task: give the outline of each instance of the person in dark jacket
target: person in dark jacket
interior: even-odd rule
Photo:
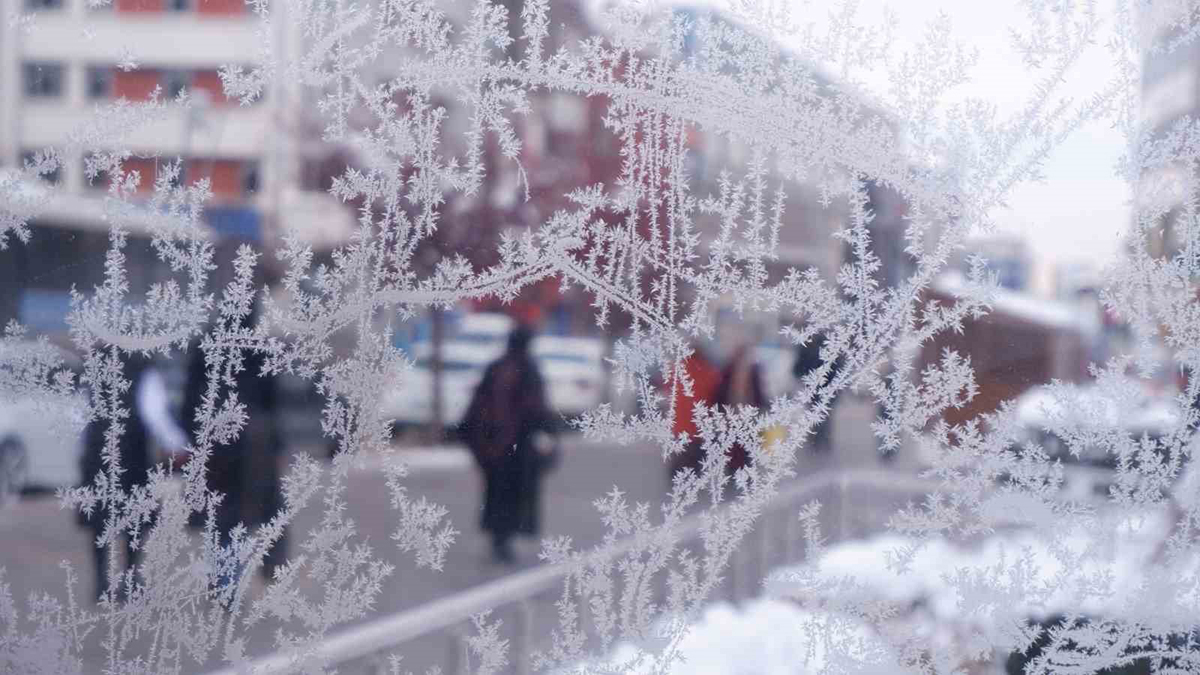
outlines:
[[[184,435],[168,412],[165,391],[159,374],[154,370],[146,357],[134,353],[123,361],[123,377],[130,382],[131,402],[122,404],[129,412],[122,422],[124,429],[118,443],[120,466],[119,489],[128,495],[136,486],[146,485],[154,460],[150,441],[154,438],[164,450],[173,455],[183,449]],[[80,513],[79,522],[91,531],[93,540],[91,548],[95,572],[97,602],[110,589],[109,557],[115,546],[96,546],[94,540],[101,536],[112,513],[109,508],[96,508],[90,514]],[[84,486],[94,486],[97,478],[107,470],[104,461],[105,435],[109,424],[100,420],[89,425],[85,433],[84,451],[81,457],[81,474]],[[141,549],[134,549],[131,539],[125,534],[117,538],[124,542],[126,569],[136,569],[141,557]],[[142,523],[143,532],[153,523]]]
[[[548,463],[547,447],[539,447],[538,438],[547,436],[552,430],[552,416],[547,403],[543,380],[529,350],[533,335],[526,327],[518,327],[510,335],[506,351],[501,358],[489,365],[469,404],[461,428],[461,434],[482,471],[485,483],[481,528],[491,534],[493,557],[497,562],[514,563],[511,540],[514,534],[536,535],[539,529],[540,483]]]
[[[207,489],[223,494],[224,498],[217,510],[217,526],[224,544],[228,545],[231,531],[240,523],[249,528],[269,522],[283,507],[281,480],[286,460],[285,449],[276,417],[279,394],[276,378],[260,376],[265,357],[261,352],[245,353],[242,370],[235,376],[238,398],[247,408],[247,424],[232,444],[215,446],[209,460],[207,475]],[[208,386],[207,370],[203,350],[196,346],[191,349],[183,407],[188,423],[198,429],[196,414],[201,409],[203,396]],[[285,531],[265,557],[261,573],[269,581],[286,556],[287,536]],[[247,321],[253,325],[254,314]]]
[[[755,362],[753,353],[748,345],[742,345],[735,350],[723,371],[715,392],[714,400],[716,404],[726,407],[753,406],[762,410],[768,403],[762,383],[759,365]],[[731,475],[749,463],[750,457],[745,448],[739,444],[734,444],[730,451],[727,470]]]
[[[824,335],[819,334],[810,339],[808,343],[799,347],[793,369],[793,374],[798,381],[809,373],[818,369],[823,365],[820,353],[826,341]],[[830,407],[830,412],[815,429],[811,450],[819,452],[830,449],[832,432],[832,412],[836,399]],[[840,356],[826,378],[825,382],[829,382],[838,374],[842,361]]]

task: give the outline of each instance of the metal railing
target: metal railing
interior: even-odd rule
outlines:
[[[427,604],[349,628],[316,645],[305,657],[336,667],[343,673],[386,673],[389,656],[401,645],[444,639],[436,660],[446,675],[469,673],[467,638],[472,617],[487,610],[504,614],[508,630],[510,671],[523,675],[531,672],[531,652],[546,644],[538,638],[538,621],[557,616],[553,600],[560,599],[568,565],[544,565],[518,572]],[[802,505],[815,499],[822,503],[822,533],[828,542],[860,538],[882,530],[887,517],[896,512],[897,507],[933,489],[935,483],[897,472],[878,470],[824,471],[785,485],[766,507],[744,545],[738,548],[731,559],[726,582],[713,600],[741,601],[757,595],[762,581],[773,568],[801,561],[803,554],[803,539],[797,514]],[[296,652],[279,652],[253,661],[250,668],[259,673],[282,673],[296,670]],[[702,525],[698,514],[683,521],[674,533],[680,545],[697,544]],[[631,540],[606,552],[610,558],[620,557],[638,544]],[[211,675],[233,675],[241,671],[228,667]],[[406,654],[405,668],[412,668]]]

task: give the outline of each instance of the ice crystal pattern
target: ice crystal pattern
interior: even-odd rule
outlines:
[[[1200,668],[1190,638],[1197,594],[1195,530],[1200,500],[1167,496],[1192,463],[1195,411],[1161,439],[1137,438],[1063,416],[1053,430],[1071,446],[1098,445],[1118,458],[1118,482],[1110,497],[1123,517],[1171,509],[1176,527],[1158,559],[1174,573],[1149,576],[1133,589],[1114,589],[1097,550],[1071,544],[1110,515],[1059,497],[1061,474],[1038,445],[1019,441],[1013,407],[955,426],[941,418],[978,391],[969,360],[952,351],[922,370],[915,361],[920,346],[987,312],[994,282],[978,260],[958,302],[935,304],[924,293],[970,233],[986,231],[1017,185],[1037,179],[1048,155],[1083,124],[1099,121],[1120,127],[1129,144],[1118,170],[1138,194],[1126,254],[1112,265],[1106,308],[1169,347],[1169,365],[1200,371],[1200,317],[1191,283],[1200,266],[1194,197],[1176,220],[1183,244],[1175,257],[1153,256],[1144,243],[1181,195],[1196,194],[1194,170],[1175,182],[1155,179],[1164,167],[1197,163],[1199,122],[1188,117],[1155,135],[1140,120],[1140,63],[1146,54],[1178,50],[1200,37],[1194,3],[1123,0],[1102,17],[1092,2],[1026,0],[1027,23],[1012,27],[1012,43],[1030,73],[1027,100],[1011,116],[959,91],[971,79],[974,53],[941,17],[910,47],[893,46],[894,15],[865,16],[848,0],[829,13],[778,2],[739,0],[699,14],[637,3],[599,3],[596,34],[560,37],[549,0],[526,0],[518,14],[495,2],[255,0],[246,4],[261,20],[262,63],[220,71],[227,97],[248,106],[279,80],[298,84],[327,141],[353,145],[373,160],[335,178],[332,195],[362,204],[354,236],[323,266],[298,236],[286,236],[276,252],[285,268],[280,294],[269,296],[254,281],[261,253],[247,246],[220,260],[199,224],[210,186],[177,181],[178,164],[165,156],[148,201],[134,197],[143,181],[122,142],[169,111],[194,104],[187,95],[104,105],[68,139],[0,178],[0,244],[5,256],[37,234],[29,225],[53,195],[36,179],[86,155],[88,177],[109,176],[105,216],[111,228],[103,284],[74,293],[68,324],[85,366],[75,383],[53,350],[10,325],[0,346],[0,398],[38,397],[50,418],[104,428],[104,472],[95,485],[60,495],[70,508],[107,514],[101,545],[129,535],[146,554],[136,574],[116,575],[97,610],[82,609],[68,568],[65,593],[50,588],[22,608],[0,579],[0,665],[17,672],[78,672],[82,641],[100,634],[110,673],[185,672],[216,654],[235,666],[247,663],[246,627],[278,620],[277,647],[292,650],[297,669],[322,670],[312,649],[333,628],[368,612],[393,566],[360,540],[343,509],[348,468],[366,453],[389,455],[390,425],[377,408],[384,385],[404,376],[411,362],[390,340],[393,328],[425,308],[476,298],[514,299],[523,287],[550,277],[587,292],[601,324],[621,315],[632,328],[615,350],[614,373],[640,400],[633,416],[602,405],[579,424],[590,438],[656,444],[666,458],[689,440],[671,435],[674,399],[653,382],[690,391],[685,364],[693,339],[713,334],[716,302],[786,317],[785,337],[798,345],[824,335],[823,366],[762,410],[699,408],[696,426],[708,452],[702,468],[679,475],[662,505],[629,504],[617,485],[596,505],[611,535],[595,549],[578,551],[564,538],[545,542],[543,559],[573,565],[559,605],[562,621],[537,665],[582,670],[666,669],[764,507],[794,470],[796,455],[839,391],[854,388],[874,395],[889,413],[875,427],[886,448],[911,439],[932,446],[938,491],[894,515],[890,527],[909,542],[882,554],[898,573],[943,537],[994,531],[999,514],[1022,514],[1036,537],[984,566],[960,568],[951,583],[963,612],[987,619],[950,654],[919,632],[883,636],[893,658],[908,672],[956,672],[970,661],[1046,643],[1028,672],[1093,672],[1147,656],[1164,672]],[[489,264],[447,254],[430,266],[422,253],[443,226],[449,201],[480,198],[490,172],[505,172],[521,199],[529,198],[521,120],[549,102],[548,94],[601,100],[622,161],[616,181],[574,187],[563,206],[527,228],[502,233]],[[250,353],[265,356],[262,375],[288,373],[313,381],[325,399],[323,430],[339,447],[331,468],[300,458],[286,477],[286,508],[266,527],[221,541],[204,472],[215,447],[245,432],[248,417],[234,378]],[[121,488],[119,443],[130,402],[122,363],[134,354],[177,357],[202,349],[209,376],[178,491],[164,468],[130,492]],[[794,268],[776,275],[781,233],[795,225],[788,198],[803,189],[819,196],[848,255],[837,269]],[[418,565],[440,568],[457,534],[440,508],[408,493],[398,463],[390,473],[398,547]],[[890,189],[906,202],[904,277],[884,285],[871,225],[870,192]],[[821,647],[828,672],[869,671],[881,654],[864,646],[851,620],[820,618],[793,637]],[[248,574],[220,584],[235,569],[254,570],[284,527],[308,506],[326,514],[262,597],[251,599]],[[770,592],[799,598],[835,590],[841,617],[880,618],[877,605],[853,601],[857,579],[830,579],[810,569],[773,579]],[[147,288],[132,288],[124,263],[129,229],[145,224],[174,278]],[[1048,605],[1055,593],[1111,603],[1102,622],[1071,614],[1049,630],[1030,625],[1013,608]],[[706,182],[691,174],[692,133],[726,139],[747,151]],[[1105,49],[1112,75],[1085,98],[1068,98],[1060,87],[1082,53]],[[507,655],[493,624],[480,616],[471,648],[484,672],[501,667]],[[1093,366],[1108,396],[1120,402],[1127,365],[1152,366],[1144,350]],[[667,535],[688,513],[706,512],[701,551],[687,551]],[[273,59],[274,21],[297,26],[301,50],[282,61]],[[815,504],[800,513],[814,561],[823,551]],[[723,463],[735,443],[754,460],[730,478]],[[185,527],[196,513],[205,521],[202,549],[191,546]],[[671,593],[660,603],[644,591],[651,578],[668,578]],[[622,639],[643,646],[614,664],[608,657]],[[764,449],[764,430],[782,426],[787,440]],[[613,559],[604,552],[631,535],[637,545]],[[449,108],[465,112],[466,128],[448,130]],[[139,68],[133,44],[122,50],[121,68]],[[1192,378],[1181,405],[1200,397],[1200,379]],[[348,358],[334,358],[333,339],[351,343]],[[259,324],[246,325],[256,302],[263,306]],[[1059,566],[1033,565],[1035,549]],[[1056,393],[1068,405],[1075,393],[1063,384]],[[33,35],[37,22],[13,15]]]

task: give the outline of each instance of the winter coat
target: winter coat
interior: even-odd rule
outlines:
[[[149,365],[143,356],[133,354],[123,364],[123,377],[131,382],[126,400],[121,403],[130,413],[121,421],[124,429],[119,441],[119,454],[122,471],[119,481],[121,489],[128,494],[135,486],[147,483],[152,462],[149,433],[136,404],[136,391],[142,377]],[[109,423],[100,421],[92,421],[85,430],[84,447],[80,460],[82,486],[92,486],[99,475],[106,471],[103,460],[105,436]],[[79,513],[79,522],[98,531],[102,529],[109,515],[107,509],[95,509],[90,516]]]
[[[700,354],[694,353],[684,363],[685,370],[692,383],[692,395],[688,396],[681,387],[677,388],[675,395],[675,408],[676,412],[672,431],[675,436],[685,433],[690,436],[695,436],[698,431],[693,418],[693,410],[696,403],[711,404],[722,374]]]
[[[725,407],[745,405],[764,408],[768,403],[762,384],[760,370],[747,349],[733,358],[723,371],[715,392],[715,403]],[[729,451],[730,458],[726,468],[732,474],[749,463],[749,454],[743,446],[735,443]],[[739,377],[741,386],[739,391]]]
[[[552,414],[548,406],[542,378],[533,359],[526,353],[509,352],[488,367],[472,398],[460,429],[461,435],[484,474],[485,490],[481,528],[502,536],[513,533],[536,534],[539,530],[540,481],[544,464],[532,444],[535,432],[551,430]]]
[[[826,342],[825,336],[818,334],[811,339],[806,345],[799,347],[793,369],[793,374],[798,382],[809,373],[821,367],[823,363],[821,359],[820,353]],[[814,446],[818,448],[824,448],[828,446],[832,432],[832,413],[830,413],[814,428]],[[837,376],[844,366],[845,359],[843,355],[839,355],[832,365],[823,383],[829,383]],[[815,404],[818,400],[815,395],[810,403]]]
[[[826,343],[825,335],[817,334],[805,345],[798,347],[796,359],[793,366],[793,374],[798,381],[809,373],[821,367],[823,363],[820,354]],[[824,382],[831,382],[841,371],[845,366],[845,354],[840,354],[832,365]]]
[[[693,353],[686,361],[684,366],[688,376],[692,382],[692,396],[688,396],[680,386],[675,392],[675,416],[672,429],[673,435],[688,434],[689,441],[685,451],[670,456],[670,472],[672,476],[681,469],[688,467],[698,471],[702,461],[702,441],[697,437],[698,430],[695,424],[693,412],[696,403],[711,404],[715,401],[715,392],[721,377],[721,372],[699,353]]]
[[[278,394],[275,377],[259,377],[265,356],[255,352],[246,355],[242,371],[235,376],[238,398],[247,408],[248,422],[236,440],[227,445],[215,445],[209,460],[207,475],[207,488],[226,495],[218,513],[219,527],[224,533],[240,522],[250,527],[267,522],[281,506],[279,466],[284,447],[276,419]],[[185,422],[193,431],[197,428],[196,414],[201,408],[208,381],[203,351],[196,346],[190,352],[183,407]]]

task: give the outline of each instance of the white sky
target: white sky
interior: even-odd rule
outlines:
[[[1125,147],[1122,135],[1104,123],[1094,123],[1078,131],[1050,157],[1045,167],[1046,182],[1026,185],[1015,191],[1008,210],[996,215],[1002,229],[1018,233],[1030,242],[1036,257],[1043,265],[1077,261],[1107,262],[1118,250],[1121,234],[1127,229],[1130,217],[1128,184],[1114,175],[1115,163]],[[991,3],[960,2],[950,3],[926,0],[906,0],[900,13],[901,29],[910,33],[940,8],[952,17],[956,34],[975,43],[980,49],[980,64],[970,94],[989,98],[1010,111],[1030,92],[1030,82],[1019,59],[1015,57],[1003,27],[1020,23],[1026,17],[1016,0]],[[1099,46],[1084,58],[1069,76],[1065,91],[1081,99],[1110,77],[1109,55]],[[876,0],[864,0],[864,10]],[[914,27],[909,19],[922,18]]]
[[[1054,264],[1074,262],[1107,263],[1118,250],[1120,236],[1129,224],[1129,188],[1113,174],[1115,163],[1123,149],[1123,137],[1105,124],[1093,124],[1079,131],[1053,154],[1044,167],[1046,182],[1022,186],[1014,193],[1007,209],[995,215],[1001,231],[1016,233],[1028,240],[1043,277],[1040,284],[1045,291]],[[884,7],[890,7],[899,20],[894,47],[897,53],[922,35],[927,24],[941,10],[951,17],[955,38],[979,48],[979,63],[972,73],[972,83],[961,93],[993,101],[1002,115],[1014,111],[1029,95],[1033,83],[1009,41],[1007,26],[1022,26],[1027,19],[1019,0],[998,0],[989,3],[954,0],[859,0],[859,20],[881,16]],[[1099,45],[1073,70],[1063,91],[1081,98],[1109,79],[1108,53]],[[811,0],[811,8],[823,13],[839,4],[835,0]],[[709,0],[720,6],[722,0]]]
[[[1113,174],[1115,163],[1123,150],[1123,137],[1103,123],[1083,127],[1051,156],[1045,166],[1045,183],[1024,185],[1015,192],[1008,209],[995,215],[1002,231],[1018,233],[1030,242],[1036,259],[1044,267],[1064,262],[1085,261],[1105,263],[1117,252],[1121,233],[1129,226],[1129,187]],[[952,19],[954,36],[979,48],[979,62],[966,93],[991,100],[999,106],[1001,114],[1012,111],[1027,97],[1032,85],[1022,64],[1011,48],[1006,26],[1020,26],[1026,18],[1018,0],[1002,0],[992,3],[931,0],[861,0],[860,9],[866,17],[881,11],[885,5],[892,7],[899,21],[897,47],[916,39],[938,11],[944,11]],[[1108,54],[1098,46],[1070,73],[1065,91],[1080,98],[1109,78]]]

